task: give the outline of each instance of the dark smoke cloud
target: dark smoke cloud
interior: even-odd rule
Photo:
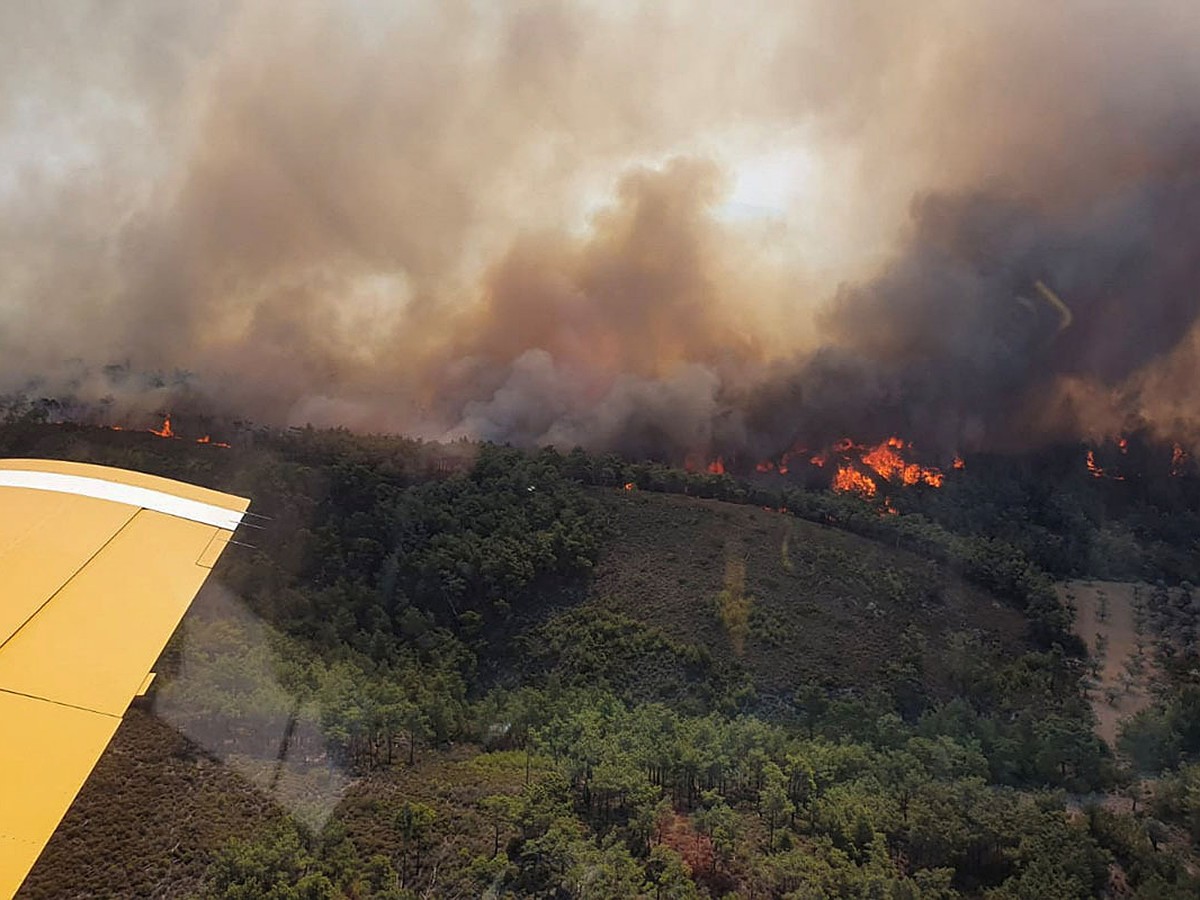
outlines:
[[[63,2],[0,9],[0,387],[112,400],[114,415],[182,407],[261,420],[589,447],[677,459],[689,454],[760,455],[851,434],[872,438],[897,430],[942,454],[989,443],[1150,427],[1164,436],[1200,438],[1193,386],[1200,362],[1196,322],[1200,260],[1200,12],[1190,3],[756,3],[366,3],[212,3]],[[745,184],[759,161],[781,182],[766,214]],[[1071,324],[1037,286],[1039,280],[1071,307]]]

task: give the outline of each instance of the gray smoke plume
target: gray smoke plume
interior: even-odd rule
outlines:
[[[0,389],[71,395],[123,416],[172,408],[297,423],[590,447],[678,459],[689,454],[755,456],[851,434],[870,440],[897,431],[938,452],[1143,426],[1169,437],[1200,439],[1192,385],[1200,368],[1196,284],[1200,270],[1200,9],[1187,2],[844,3],[434,2],[161,3],[60,1],[0,8]]]

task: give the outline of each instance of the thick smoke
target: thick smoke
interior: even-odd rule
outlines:
[[[591,447],[676,459],[692,454],[755,456],[851,434],[870,440],[898,431],[939,452],[1148,426],[1166,438],[1200,439],[1193,385],[1200,366],[1200,54],[1200,11],[1191,3],[756,3],[323,3],[161,3],[63,2],[0,8],[0,388],[112,401],[119,414],[186,408],[263,420]]]

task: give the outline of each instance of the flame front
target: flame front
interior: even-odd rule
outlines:
[[[889,481],[899,481],[907,486],[922,482],[935,487],[941,487],[944,482],[944,475],[936,468],[906,462],[899,452],[907,446],[902,439],[892,437],[862,455],[861,462]]]
[[[165,416],[161,429],[149,429],[149,432],[161,438],[175,438],[176,436],[172,429],[170,415]]]
[[[814,452],[799,444],[780,455],[778,461],[767,459],[756,464],[755,469],[760,473],[788,474],[790,463],[799,458],[816,468],[822,468],[833,458],[837,467],[830,485],[835,492],[854,493],[865,498],[883,498],[883,514],[899,514],[883,491],[886,484],[909,486],[921,484],[936,488],[944,487],[946,475],[938,468],[907,461],[903,453],[914,449],[908,441],[894,435],[873,447],[847,437],[841,438],[824,451]],[[965,462],[956,454],[952,463],[955,470],[965,469]],[[709,472],[714,471],[712,466],[723,463],[718,457],[717,463],[710,465]]]
[[[1125,476],[1121,474],[1115,474],[1100,466],[1096,461],[1094,451],[1089,449],[1086,454],[1085,463],[1087,470],[1092,477],[1099,479],[1108,479],[1116,481],[1125,481]]]
[[[179,439],[180,437],[172,427],[170,414],[166,414],[162,424],[159,428],[133,429],[133,433],[148,433],[164,439]],[[206,434],[199,438],[195,439],[195,443],[202,444],[224,449],[228,449],[232,446],[226,442],[212,440],[211,435]],[[117,425],[102,426],[113,431],[131,431],[123,426]]]
[[[855,492],[866,498],[873,498],[877,492],[877,487],[874,481],[868,476],[848,464],[839,466],[833,480],[833,489],[838,492]]]

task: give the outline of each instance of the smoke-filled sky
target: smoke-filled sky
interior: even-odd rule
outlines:
[[[989,443],[1112,432],[1142,425],[1168,438],[1200,438],[1200,327],[1200,6],[1193,2],[758,2],[368,2],[51,1],[0,5],[0,389],[63,392],[137,411],[189,404],[269,423],[314,424],[621,450],[635,455],[764,454],[849,434],[871,440],[896,430],[943,455]],[[187,372],[186,389],[150,390],[147,374]]]

